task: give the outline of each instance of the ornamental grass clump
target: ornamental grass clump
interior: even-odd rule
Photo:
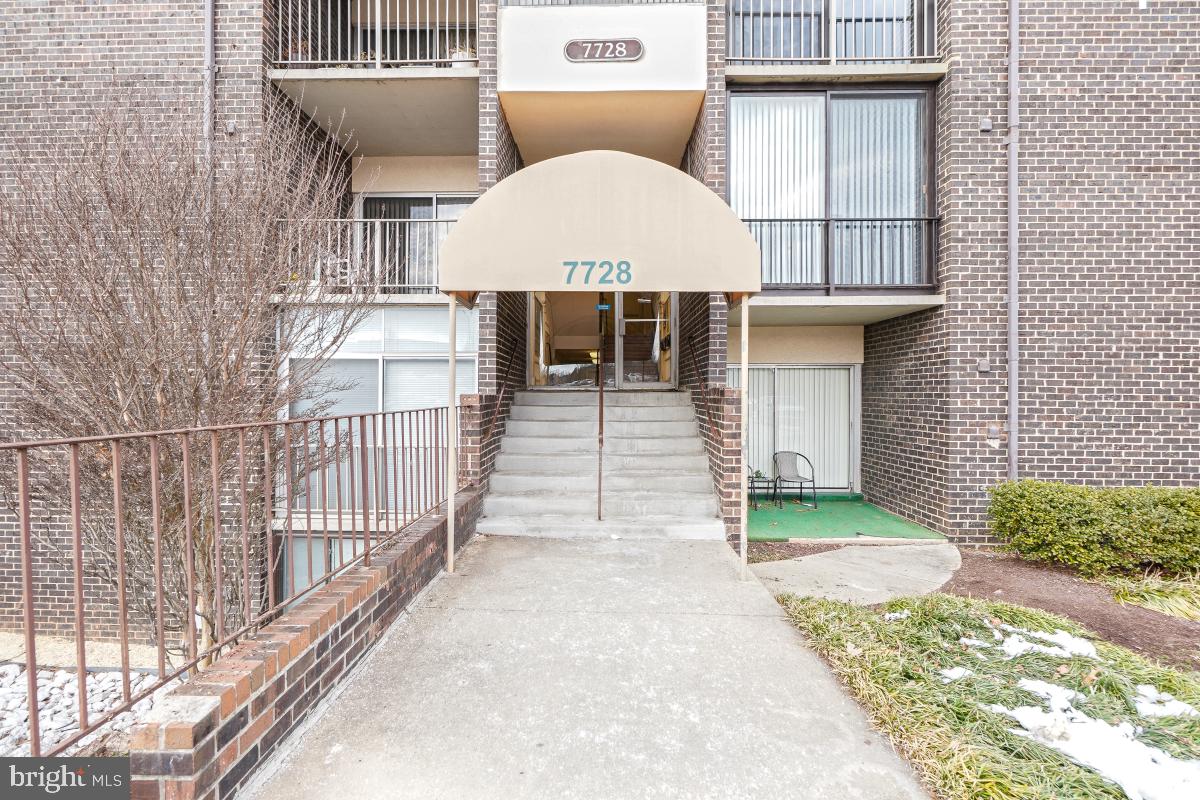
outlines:
[[[1126,649],[1104,642],[1065,618],[1018,606],[938,594],[915,598],[902,598],[875,609],[822,599],[780,596],[787,614],[939,800],[980,800],[1160,797],[1200,796],[1174,792],[1200,785],[1200,715],[1156,713],[1145,704],[1169,695],[1176,708],[1200,708],[1200,675],[1162,667]],[[1014,714],[1055,716],[1056,701],[1045,696],[1058,697],[1058,730],[1029,729]],[[1111,754],[1089,752],[1089,733],[1106,733],[1122,747]],[[1159,755],[1143,767],[1130,762],[1145,746]],[[1063,749],[1077,747],[1075,759]]]

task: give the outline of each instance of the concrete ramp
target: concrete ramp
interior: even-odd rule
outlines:
[[[909,769],[811,651],[758,580],[739,580],[736,556],[723,541],[596,541],[499,537],[476,539],[464,549],[459,573],[439,579],[363,662],[342,693],[327,701],[307,731],[295,738],[244,796],[263,800],[428,800],[690,798],[812,798],[816,800],[913,800],[926,797]]]

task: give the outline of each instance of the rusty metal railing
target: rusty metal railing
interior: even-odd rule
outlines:
[[[0,444],[0,471],[21,554],[20,592],[28,718],[28,755],[60,755],[175,679],[204,669],[227,647],[280,615],[289,605],[357,563],[366,565],[408,525],[435,511],[446,499],[446,407]],[[38,674],[38,631],[74,638],[75,711],[73,724],[64,726],[58,714],[46,732]],[[120,659],[120,695],[104,706],[89,689],[89,646],[115,640]],[[131,646],[136,646],[151,665],[131,664]]]

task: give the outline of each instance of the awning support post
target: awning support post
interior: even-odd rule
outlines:
[[[747,441],[748,395],[749,384],[748,375],[749,302],[747,295],[741,299],[740,338],[740,438],[741,451],[740,490],[741,503],[740,512],[741,521],[740,530],[740,549],[741,577],[745,580],[748,576],[748,484],[747,475],[748,467],[747,458],[748,454]]]
[[[448,297],[448,343],[449,354],[448,385],[448,406],[446,420],[447,461],[446,466],[447,505],[446,528],[447,534],[446,549],[446,571],[453,574],[455,567],[455,527],[457,484],[458,480],[457,447],[457,425],[458,419],[456,397],[456,310],[457,301],[455,292],[449,292]]]
[[[603,521],[603,473],[604,439],[604,384],[605,380],[604,369],[605,348],[604,350],[606,312],[602,309],[604,296],[601,292],[598,297],[597,309],[599,313],[599,326],[600,332],[597,363],[598,408],[598,449],[597,478],[597,521]]]

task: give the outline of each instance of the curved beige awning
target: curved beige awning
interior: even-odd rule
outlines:
[[[759,248],[744,224],[716,194],[684,172],[648,158],[615,151],[588,151],[550,159],[519,170],[482,195],[450,229],[439,255],[439,288],[465,299],[481,291],[651,291],[724,292],[734,300],[761,291]]]

